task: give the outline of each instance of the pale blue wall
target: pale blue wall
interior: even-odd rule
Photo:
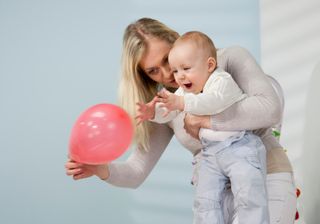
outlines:
[[[115,188],[93,178],[77,182],[66,176],[64,172],[70,128],[79,113],[91,105],[102,102],[116,103],[116,98],[121,44],[123,31],[127,24],[141,17],[147,16],[159,19],[182,33],[191,30],[200,30],[212,37],[218,47],[237,45],[246,46],[258,59],[260,54],[259,45],[259,8],[258,1],[251,0],[239,1],[220,1],[216,0],[175,2],[170,0],[152,1],[135,0],[129,1],[119,0],[112,4],[108,1],[60,1],[35,1],[0,0],[0,164],[0,223],[16,224],[25,223],[40,224],[75,223],[79,224],[96,223],[129,223],[133,224],[154,223],[179,224],[192,222],[192,203],[193,189],[189,183],[191,174],[191,156],[174,141],[146,182],[137,190]]]

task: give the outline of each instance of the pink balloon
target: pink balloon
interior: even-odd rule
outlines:
[[[133,127],[129,115],[121,108],[112,104],[99,104],[89,108],[81,114],[72,128],[69,146],[69,156],[74,160],[81,163],[92,164],[103,164],[113,160],[119,157],[126,151],[130,144],[133,136]]]

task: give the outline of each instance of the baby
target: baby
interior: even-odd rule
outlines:
[[[224,223],[221,202],[222,193],[227,183],[231,181],[231,187],[234,197],[234,202],[236,214],[233,220],[237,223],[252,223],[248,220],[255,220],[255,223],[269,223],[267,201],[267,196],[265,184],[266,167],[265,166],[266,154],[264,146],[260,139],[249,131],[242,130],[234,132],[220,132],[207,129],[200,129],[199,136],[201,144],[201,159],[198,171],[198,179],[196,189],[196,194],[193,207],[195,224]],[[211,115],[219,113],[246,97],[236,83],[228,73],[217,67],[216,49],[211,39],[206,35],[200,32],[188,32],[180,37],[174,44],[168,56],[169,63],[175,79],[180,86],[176,92],[172,93],[163,88],[152,101],[146,104],[138,103],[137,119],[138,123],[148,120],[159,123],[169,123],[179,141],[191,151],[199,142],[187,134],[183,128],[183,118],[186,113],[197,115]]]

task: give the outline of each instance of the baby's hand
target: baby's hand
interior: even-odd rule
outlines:
[[[138,125],[147,120],[153,119],[155,115],[155,105],[158,101],[159,98],[156,95],[153,99],[153,100],[146,104],[144,103],[139,102],[135,104],[138,106],[137,111],[137,115],[135,118],[137,121],[137,125]]]
[[[175,94],[170,92],[164,88],[162,90],[158,92],[158,96],[160,97],[157,101],[163,103],[159,106],[167,108],[168,111],[166,115],[171,111],[178,110],[183,111],[184,109],[184,97],[182,96],[175,95]]]

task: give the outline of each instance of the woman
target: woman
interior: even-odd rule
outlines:
[[[251,130],[261,129],[256,132],[262,139],[267,149],[267,187],[269,196],[270,223],[281,223],[286,224],[293,223],[294,219],[296,200],[291,165],[282,147],[268,128],[280,121],[281,117],[281,105],[279,99],[270,81],[257,64],[253,57],[244,49],[237,47],[233,47],[218,50],[218,65],[232,75],[239,86],[248,96],[245,100],[238,102],[220,114],[212,116],[196,117],[188,114],[185,119],[185,128],[189,134],[197,138],[200,127],[209,128],[219,131]],[[168,54],[174,42],[178,37],[177,33],[158,21],[147,18],[142,18],[126,28],[123,41],[122,68],[122,78],[120,88],[120,96],[121,104],[134,118],[136,109],[135,102],[149,102],[154,96],[158,90],[160,85],[172,90],[178,87],[170,71],[168,63]],[[159,159],[169,143],[173,135],[172,131],[168,126],[159,124],[151,124],[145,121],[144,124],[137,127],[135,139],[138,147],[125,162],[115,162],[105,165],[90,165],[80,164],[70,160],[65,165],[67,175],[71,175],[76,180],[95,175],[109,183],[116,186],[135,188],[139,186],[149,174]],[[229,211],[232,207],[232,195],[227,192],[224,199],[225,211]],[[232,214],[225,217],[227,223],[232,221]],[[193,179],[196,183],[197,168]],[[202,155],[198,154],[195,158],[195,168],[197,158]]]

